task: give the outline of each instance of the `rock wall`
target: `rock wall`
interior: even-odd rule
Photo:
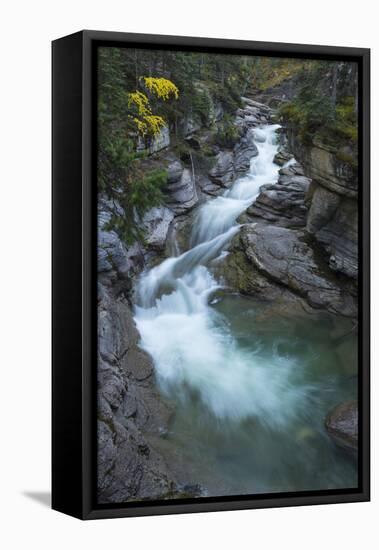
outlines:
[[[162,400],[155,388],[154,371],[151,358],[138,347],[139,335],[133,320],[129,297],[133,278],[142,270],[148,257],[148,248],[160,249],[164,244],[172,214],[167,208],[154,209],[145,216],[144,223],[147,233],[146,247],[136,244],[128,248],[120,239],[116,232],[107,228],[112,215],[124,215],[120,206],[103,198],[99,200],[98,223],[98,392],[98,501],[102,503],[122,502],[135,498],[163,498],[181,490],[177,481],[169,470],[161,454],[155,450],[148,439],[148,434],[165,433],[172,411],[169,404]]]
[[[283,150],[285,154],[292,154],[302,166],[305,175],[312,180],[307,199],[308,209],[306,229],[322,247],[328,258],[330,268],[337,273],[343,274],[356,281],[358,276],[358,188],[359,184],[357,170],[354,161],[354,156],[347,139],[338,150],[316,139],[310,144],[305,145],[299,138],[299,130],[290,123],[285,129],[288,141]],[[354,97],[354,104],[358,105],[358,67],[356,63],[342,62],[333,64],[329,70],[324,70],[323,75],[317,83],[318,94],[333,98],[337,103],[347,97]],[[301,72],[290,76],[274,87],[256,91],[256,97],[273,108],[278,108],[284,103],[292,100],[298,96],[303,84]],[[285,156],[282,161],[289,160]]]
[[[331,148],[319,143],[306,146],[300,143],[294,130],[289,129],[288,133],[289,141],[289,148],[302,165],[306,175],[312,179],[312,184],[309,196],[310,207],[307,219],[307,230],[323,246],[329,257],[329,264],[331,269],[344,274],[356,280],[358,276],[358,182],[357,171],[351,163],[339,159],[335,151]]]
[[[150,433],[164,433],[168,428],[168,423],[172,412],[169,405],[162,401],[155,388],[152,359],[138,347],[139,335],[134,324],[130,307],[125,296],[105,284],[99,283],[98,302],[98,437],[98,499],[100,503],[121,502],[136,498],[160,498],[180,489],[161,456],[148,441],[146,435]]]
[[[168,127],[164,126],[158,133],[156,136],[152,138],[148,144],[141,138],[139,138],[137,146],[137,151],[147,151],[151,154],[158,152],[169,147],[170,143],[170,132]]]

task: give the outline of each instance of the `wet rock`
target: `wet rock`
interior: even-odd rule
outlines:
[[[326,309],[331,312],[349,316],[356,316],[356,303],[354,297],[346,290],[342,289],[326,266],[321,265],[312,248],[307,244],[304,232],[271,225],[259,224],[249,224],[242,227],[240,233],[233,241],[230,253],[225,260],[225,275],[228,282],[238,290],[270,300],[275,298],[275,290],[277,285],[284,286],[290,291],[304,299],[312,307],[318,309]]]
[[[296,161],[285,167],[283,167],[279,170],[279,174],[288,176],[297,175],[304,176],[304,171],[302,167],[302,166]]]
[[[167,241],[166,252],[166,257],[178,256],[190,248],[190,242],[193,225],[193,214],[196,215],[194,211],[193,211],[188,214],[176,217],[170,229],[170,233]]]
[[[255,202],[247,209],[247,213],[252,219],[259,218],[278,225],[282,227],[304,227],[306,224],[308,210],[306,205],[305,200],[311,181],[310,179],[303,176],[293,175],[281,175],[276,184],[263,186]]]
[[[339,445],[352,450],[356,450],[358,446],[358,405],[357,401],[348,401],[340,404],[333,409],[328,415],[325,422],[325,425],[328,432],[335,441]]]
[[[147,440],[135,426],[134,422],[129,419],[121,423],[115,420],[109,425],[100,420],[98,424],[98,438],[100,450],[98,457],[98,502],[104,504],[125,502],[129,500],[146,498],[155,499],[164,498],[175,491],[176,485],[171,479],[166,466],[161,456],[149,445]]]
[[[284,148],[279,148],[279,149],[274,158],[274,161],[277,165],[282,166],[284,165],[293,158],[293,155]]]
[[[254,115],[247,115],[243,114],[245,115],[237,116],[235,118],[234,123],[242,132],[247,130],[248,129],[253,128],[259,125],[259,118]]]
[[[234,157],[234,170],[237,175],[241,175],[245,173],[249,170],[251,158],[258,156],[258,150],[253,140],[254,138],[253,130],[251,129],[246,132],[246,133],[235,146],[233,151]]]
[[[243,133],[262,124],[269,122],[270,119],[273,113],[271,109],[266,105],[257,102],[248,98],[243,97],[242,99],[244,106],[236,111],[236,115],[235,122],[236,126],[240,128]]]

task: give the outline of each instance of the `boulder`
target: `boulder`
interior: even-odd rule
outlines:
[[[128,251],[125,246],[121,241],[118,235],[115,231],[100,231],[98,233],[98,246],[99,250],[98,261],[98,272],[105,272],[115,270],[120,277],[127,276],[132,267],[132,264],[129,260]]]
[[[142,224],[145,234],[145,241],[146,245],[154,249],[161,250],[165,249],[166,240],[170,225],[174,217],[173,213],[169,208],[161,206],[162,207],[155,207],[146,212],[142,220]]]
[[[293,155],[288,151],[284,148],[279,148],[279,149],[274,158],[274,161],[277,165],[282,166],[284,165],[293,158]]]
[[[178,159],[173,159],[168,166],[168,180],[166,188],[166,202],[170,209],[176,214],[182,214],[192,209],[198,202],[195,179],[190,169],[184,168],[182,164]]]
[[[258,112],[260,112],[266,115],[266,116],[270,116],[273,112],[271,108],[267,105],[247,97],[242,97],[241,99],[245,105],[245,109],[254,109]]]
[[[258,150],[253,140],[254,138],[253,129],[249,129],[243,137],[239,141],[235,146],[233,151],[234,157],[234,169],[236,174],[239,175],[245,174],[249,170],[251,158],[258,156]]]
[[[252,219],[259,218],[276,224],[283,227],[304,227],[306,223],[308,209],[305,204],[305,200],[311,181],[310,179],[303,176],[295,175],[281,175],[276,184],[263,186],[255,202],[247,209],[247,213]]]
[[[326,430],[337,444],[345,448],[352,450],[356,450],[358,446],[358,405],[357,401],[349,401],[337,405],[328,415],[325,421]]]
[[[259,124],[259,120],[257,116],[250,114],[243,114],[245,115],[236,116],[234,123],[243,132],[251,128],[257,127]]]
[[[183,171],[183,166],[180,160],[172,156],[171,160],[168,165],[167,172],[167,181],[168,185],[171,185],[177,183],[180,179],[182,175]]]
[[[201,175],[197,178],[198,184],[202,192],[208,195],[215,196],[219,195],[220,193],[224,192],[224,188],[219,185],[211,180],[206,176]]]
[[[244,97],[240,99],[242,99],[243,103],[243,107],[236,110],[235,125],[240,128],[243,133],[250,129],[258,126],[262,124],[268,123],[273,115],[273,112],[268,106],[255,101]]]
[[[210,170],[208,175],[210,180],[220,186],[227,188],[231,186],[234,180],[235,175],[234,168],[234,157],[232,152],[226,151],[222,151],[218,153],[214,167]]]
[[[329,271],[327,266],[320,264],[320,260],[306,240],[306,232],[270,225],[254,223],[242,227],[239,234],[234,238],[229,255],[225,258],[224,271],[227,282],[233,287],[242,292],[258,296],[266,300],[275,300],[275,289],[279,286],[284,286],[292,293],[302,298],[314,309],[325,309],[331,312],[351,317],[357,314],[355,298],[334,280],[333,273]]]
[[[304,171],[302,167],[298,162],[294,161],[289,165],[285,167],[282,167],[279,171],[279,175],[284,175],[288,176],[297,175],[304,176]]]

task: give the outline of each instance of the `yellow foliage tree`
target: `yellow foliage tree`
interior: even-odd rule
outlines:
[[[153,114],[149,100],[147,96],[142,92],[137,90],[128,94],[128,107],[133,108],[136,112],[136,116],[129,115],[138,132],[143,136],[149,135],[156,136],[166,124],[166,122],[163,117]],[[164,78],[141,77],[141,80],[145,85],[148,91],[164,101],[167,101],[172,95],[176,100],[179,96],[179,91],[175,84],[169,80]]]
[[[144,81],[145,85],[150,92],[155,94],[157,97],[162,99],[166,101],[173,95],[177,100],[179,96],[179,91],[177,87],[174,83],[167,79],[163,78],[143,77],[142,80]]]

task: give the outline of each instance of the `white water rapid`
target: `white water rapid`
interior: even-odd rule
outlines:
[[[299,413],[299,408],[304,406],[308,391],[305,386],[293,384],[292,379],[297,366],[293,360],[281,357],[273,351],[272,357],[259,356],[259,347],[255,350],[240,347],[224,318],[209,304],[212,293],[220,287],[209,269],[210,263],[223,254],[232,238],[240,230],[236,219],[256,198],[262,185],[277,182],[279,167],[272,161],[278,149],[276,131],[280,125],[268,125],[254,131],[254,140],[258,149],[258,155],[251,159],[250,169],[246,176],[240,178],[223,195],[208,201],[200,207],[195,219],[191,239],[191,249],[177,257],[172,257],[142,275],[138,288],[138,303],[135,318],[141,337],[141,345],[154,359],[158,382],[163,392],[174,392],[175,396],[184,399],[194,395],[218,418],[241,420],[253,416],[262,423],[279,429]]]

